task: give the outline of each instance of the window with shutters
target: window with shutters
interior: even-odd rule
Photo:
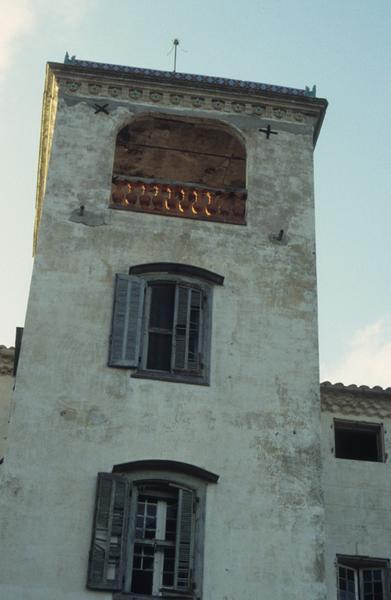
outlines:
[[[339,556],[337,560],[337,580],[338,600],[390,600],[389,561],[384,559],[378,559],[366,557],[352,556]]]
[[[211,272],[184,265],[160,263],[156,265],[144,265],[144,273],[142,267],[131,268],[129,276],[120,274],[116,276],[109,365],[115,367],[133,368],[135,377],[148,377],[192,383],[207,384],[209,380],[212,283],[222,284],[223,278]],[[163,270],[157,271],[158,266]]]
[[[98,478],[94,521],[87,587],[96,590],[109,590],[115,592],[114,598],[118,600],[149,596],[192,599],[200,596],[202,572],[203,535],[206,483],[191,476],[149,470],[144,473],[99,473]],[[217,476],[205,471],[210,477],[209,481],[217,482]],[[152,461],[156,463],[167,461]]]

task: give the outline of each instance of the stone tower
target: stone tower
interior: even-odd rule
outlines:
[[[323,566],[323,509],[320,485],[319,402],[313,179],[313,150],[327,104],[308,91],[239,81],[115,66],[67,59],[65,64],[48,64],[43,109],[35,231],[35,261],[5,461],[1,469],[0,530],[2,542],[0,597],[9,600],[98,600],[163,597],[168,599],[205,600],[324,600]]]

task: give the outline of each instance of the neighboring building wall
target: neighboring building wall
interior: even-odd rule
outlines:
[[[336,555],[385,559],[391,559],[390,543],[391,535],[391,466],[390,462],[391,450],[391,388],[384,390],[379,387],[372,388],[323,383],[321,387],[322,421],[323,488],[324,492],[326,517],[326,578],[329,600],[336,598]],[[384,438],[384,462],[376,462],[335,457],[334,419],[350,421],[354,423],[378,424],[383,426]]]
[[[323,511],[320,483],[320,435],[313,191],[313,134],[319,122],[310,101],[300,109],[300,99],[277,98],[275,118],[272,113],[273,97],[263,98],[271,115],[264,121],[251,112],[255,97],[220,91],[218,95],[229,104],[243,98],[249,111],[241,115],[234,110],[218,115],[210,102],[214,90],[195,88],[192,93],[209,97],[206,109],[194,110],[190,104],[175,109],[168,100],[169,93],[182,94],[189,88],[154,86],[167,99],[157,108],[148,100],[153,81],[145,85],[144,99],[133,102],[108,98],[110,114],[96,113],[94,102],[102,104],[100,84],[107,85],[102,74],[75,72],[57,66],[60,96],[16,390],[15,413],[12,420],[12,446],[7,457],[0,527],[6,550],[2,556],[0,595],[8,600],[110,600],[111,593],[87,591],[85,585],[97,472],[127,461],[157,458],[184,461],[220,474],[219,483],[208,487],[207,498],[203,600],[248,600],[261,597],[282,600],[323,600]],[[172,115],[223,120],[240,133],[247,147],[247,227],[108,210],[116,133],[137,114],[162,111]],[[127,273],[129,266],[154,261],[176,261],[209,269],[225,276],[224,286],[213,289],[211,386],[199,386],[131,378],[129,370],[107,368],[114,274]],[[82,204],[96,226],[74,222],[73,216]],[[259,133],[271,120],[279,135]],[[74,77],[83,81],[79,96],[71,84]],[[285,239],[276,239],[283,228]],[[129,88],[142,84],[129,81]],[[300,111],[294,119],[290,110]]]
[[[15,351],[13,347],[8,348],[4,346],[0,345],[0,461],[4,458],[7,436],[12,393],[14,382],[13,372],[14,360],[14,355]]]

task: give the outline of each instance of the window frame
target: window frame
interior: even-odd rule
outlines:
[[[390,581],[390,563],[389,559],[378,558],[363,556],[337,555],[336,562],[336,575],[337,597],[338,600],[342,600],[340,594],[340,582],[339,569],[344,568],[354,572],[355,589],[354,592],[355,596],[355,600],[362,600],[364,596],[364,583],[363,572],[366,570],[380,570],[381,574],[383,590],[383,600],[391,600]]]
[[[212,291],[210,287],[199,281],[186,277],[174,278],[169,275],[158,274],[149,276],[145,279],[146,286],[142,324],[142,331],[140,347],[140,359],[139,366],[133,374],[132,372],[132,377],[139,377],[184,383],[188,383],[209,385],[210,381],[211,330],[212,320]],[[199,331],[200,339],[200,358],[201,368],[198,375],[197,371],[188,370],[175,370],[172,366],[170,371],[151,369],[147,367],[150,328],[149,323],[151,315],[151,292],[153,285],[160,283],[172,283],[175,287],[174,313],[177,309],[177,291],[179,287],[189,288],[191,290],[200,290],[202,302],[201,315],[201,323]],[[172,338],[171,353],[174,345],[174,341]]]
[[[213,285],[223,285],[224,278],[216,273],[190,265],[175,263],[151,263],[144,265],[136,265],[129,268],[129,275],[117,275],[116,280],[108,365],[112,367],[127,368],[132,370],[131,376],[135,378],[143,378],[199,385],[210,385],[211,342],[213,289]],[[173,356],[177,331],[173,322],[172,330],[170,370],[150,369],[147,364],[150,335],[149,324],[151,313],[151,300],[153,285],[172,283],[175,287],[174,292],[173,312],[176,316],[179,303],[179,291],[185,289],[200,293],[200,302],[198,338],[199,350],[199,370],[175,368]],[[128,321],[133,320],[133,327],[138,329],[131,334],[135,337],[132,345],[133,361],[113,359],[113,348],[118,345],[116,336],[121,329],[118,325],[117,296],[119,292],[119,285],[126,285],[126,279],[130,287],[132,279],[137,289],[127,293],[136,295],[138,315],[130,316],[131,300],[127,300],[129,315],[122,316],[126,326]],[[128,331],[124,329],[123,337],[128,336]],[[186,345],[186,353],[190,348],[187,340]],[[190,327],[189,319],[186,326]],[[120,343],[125,345],[126,340]]]
[[[350,420],[336,418],[333,420],[334,438],[334,454],[335,458],[345,460],[352,460],[362,462],[384,463],[387,457],[385,452],[384,435],[384,428],[383,423],[379,423]],[[337,432],[343,431],[370,432],[376,435],[377,458],[375,459],[341,456],[337,455]]]
[[[163,598],[189,600],[201,597],[202,586],[205,520],[206,492],[208,483],[217,483],[219,476],[195,466],[175,461],[155,460],[146,461],[136,461],[114,466],[112,474],[106,473],[98,473],[98,484],[91,546],[87,587],[91,590],[113,592],[113,600],[144,600],[154,598]],[[165,491],[169,487],[177,491],[178,498],[182,489],[192,493],[193,516],[193,525],[191,531],[192,554],[189,575],[192,585],[188,590],[172,587],[161,587],[159,595],[135,593],[131,591],[131,583],[133,571],[133,551],[137,540],[135,536],[137,499],[138,491],[141,487],[153,484]],[[120,536],[120,555],[117,565],[120,583],[117,575],[110,588],[110,582],[105,577],[97,583],[91,580],[94,569],[93,551],[96,543],[99,539],[97,519],[98,506],[103,502],[99,492],[102,478],[123,483],[128,495],[127,500],[124,504],[126,511]],[[175,549],[178,547],[178,529],[176,529]],[[109,560],[106,555],[105,564],[110,565]],[[109,539],[112,534],[108,528]],[[127,570],[124,565],[129,565]],[[131,490],[137,490],[136,494]]]
[[[130,506],[129,523],[126,545],[126,560],[129,565],[129,569],[125,572],[123,590],[117,594],[116,598],[120,599],[135,598],[161,598],[174,596],[184,598],[192,598],[194,594],[180,590],[174,586],[166,586],[162,585],[160,588],[161,594],[145,594],[131,591],[133,574],[133,567],[134,549],[136,544],[140,545],[140,541],[136,537],[135,528],[137,505],[140,494],[139,488],[154,484],[161,491],[170,485],[178,490],[178,496],[181,490],[186,490],[192,492],[192,497],[193,507],[197,506],[197,511],[193,510],[193,522],[191,530],[191,542],[194,547],[194,540],[202,534],[196,526],[196,513],[199,509],[200,497],[197,489],[167,478],[162,479],[146,478],[137,479],[131,479],[131,489],[136,491],[132,495]],[[193,552],[191,558],[191,577],[192,583],[196,581],[194,574],[199,571],[199,565],[197,564],[198,569],[195,568],[195,557]],[[154,559],[159,550],[154,545]],[[173,546],[176,551],[178,546],[177,540]],[[200,589],[196,584],[197,596]],[[153,573],[155,578],[156,573],[154,568]],[[147,543],[142,543],[143,546],[147,546]]]

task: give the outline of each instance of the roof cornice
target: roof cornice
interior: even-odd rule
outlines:
[[[100,63],[92,61],[79,60],[74,57],[69,58],[68,53],[65,58],[64,64],[88,70],[100,71],[128,75],[144,80],[179,83],[198,85],[202,87],[211,87],[214,89],[227,89],[232,91],[261,92],[269,92],[275,94],[288,95],[315,98],[316,94],[316,85],[311,90],[308,86],[305,89],[293,88],[249,81],[205,75],[182,73],[171,71],[166,71],[105,63]]]
[[[152,99],[152,104],[156,105],[164,94],[177,99],[184,96],[191,102],[200,100],[204,105],[193,104],[193,108],[206,109],[205,99],[209,98],[209,102],[223,116],[229,106],[234,106],[233,111],[239,114],[253,114],[268,121],[271,119],[284,120],[284,115],[292,113],[298,125],[308,117],[313,120],[313,138],[315,146],[324,118],[327,106],[327,100],[315,97],[315,90],[301,89],[216,77],[155,70],[78,60],[72,58],[63,63],[50,62],[47,67],[53,74],[64,92],[75,96],[92,95],[108,97],[113,101],[120,102],[125,100],[133,102],[145,101],[149,95]]]

